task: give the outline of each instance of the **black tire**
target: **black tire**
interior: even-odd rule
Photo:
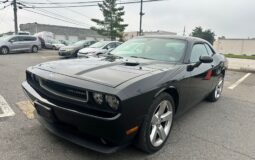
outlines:
[[[5,47],[1,47],[0,49],[0,53],[4,55],[9,54],[9,48],[4,46]]]
[[[78,51],[75,51],[72,55],[72,57],[78,57]]]
[[[55,46],[52,47],[53,50],[57,50]]]
[[[32,46],[31,52],[34,53],[38,53],[38,47],[36,46]]]
[[[214,89],[208,96],[206,99],[206,100],[210,102],[214,102],[218,101],[221,96],[222,90],[223,90],[224,82],[224,77],[225,76],[221,75],[218,80],[217,84]],[[220,87],[222,88],[219,88]]]
[[[170,135],[173,122],[173,118],[175,111],[175,106],[174,101],[171,95],[168,94],[164,92],[157,97],[155,99],[150,107],[147,115],[144,120],[143,124],[139,132],[138,138],[136,143],[135,144],[137,147],[147,153],[154,153],[158,151],[163,147],[169,136]],[[151,126],[152,117],[153,117],[155,112],[157,109],[159,104],[165,100],[166,100],[170,102],[172,106],[172,113],[171,124],[169,132],[164,141],[162,144],[156,147],[152,145],[150,138]]]

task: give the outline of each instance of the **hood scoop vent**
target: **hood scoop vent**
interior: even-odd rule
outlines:
[[[141,63],[135,62],[125,62],[124,65],[127,66],[137,66]]]

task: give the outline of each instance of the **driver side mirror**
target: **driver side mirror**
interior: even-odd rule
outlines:
[[[16,42],[14,41],[16,40],[12,39],[8,41],[11,43]]]
[[[200,62],[203,63],[209,63],[213,62],[213,58],[210,56],[201,56],[199,59]]]
[[[193,69],[198,67],[203,63],[209,63],[213,62],[213,58],[210,56],[200,56],[199,61],[194,64],[188,65],[187,67],[187,71],[190,71],[195,70]]]

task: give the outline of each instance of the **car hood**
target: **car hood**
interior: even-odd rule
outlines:
[[[102,50],[101,48],[84,48],[78,51],[81,53],[85,53],[83,54],[93,52],[98,52]]]
[[[61,50],[72,49],[78,49],[83,47],[81,46],[72,45],[68,46],[65,46],[61,47]]]
[[[58,43],[53,43],[53,45],[60,46],[66,46],[64,44]]]
[[[155,71],[169,68],[173,68],[175,66],[174,64],[164,63],[158,61],[132,58],[113,59],[105,57],[91,57],[83,59],[63,60],[56,61],[43,63],[36,66],[35,67],[40,69],[67,76],[81,79],[105,85],[112,87],[116,87],[121,84],[125,82],[140,76],[151,73]]]

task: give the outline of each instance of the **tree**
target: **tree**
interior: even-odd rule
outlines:
[[[129,25],[121,23],[124,22],[124,21],[122,17],[126,13],[122,10],[124,10],[124,7],[117,7],[116,0],[104,0],[103,2],[98,4],[99,7],[103,14],[104,18],[104,20],[94,19],[90,19],[94,22],[99,26],[98,28],[94,27],[91,27],[92,30],[96,31],[101,35],[110,37],[111,40],[115,40],[117,37],[121,39],[122,39],[124,30]]]
[[[212,44],[213,44],[213,43],[215,40],[215,33],[209,29],[203,31],[202,27],[197,27],[194,29],[193,30],[191,34],[191,36],[196,37],[198,37],[206,40]]]

